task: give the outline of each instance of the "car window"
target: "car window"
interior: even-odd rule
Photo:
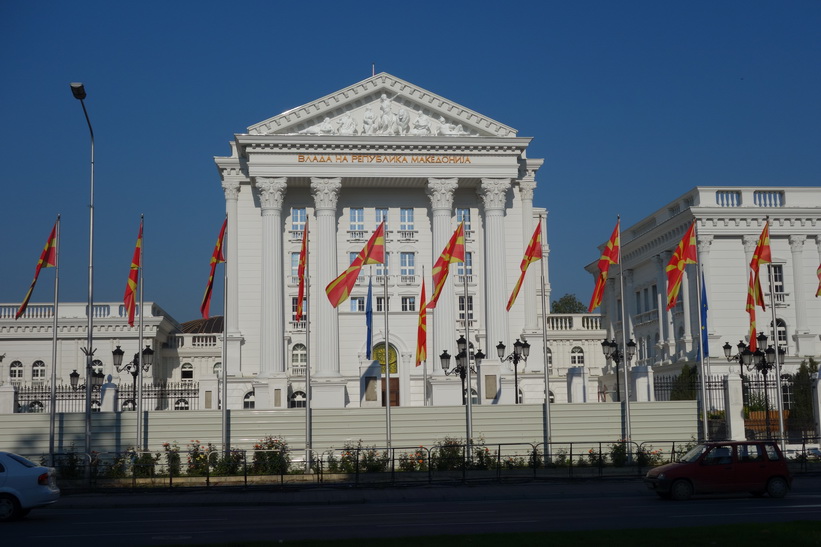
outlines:
[[[743,444],[737,446],[738,454],[738,461],[742,463],[755,462],[763,461],[764,457],[761,445],[755,444]]]
[[[679,462],[687,463],[691,463],[697,461],[705,451],[707,448],[704,444],[699,444],[690,450],[679,459]]]
[[[36,464],[21,456],[14,454],[8,453],[7,456],[11,459],[17,462],[26,467],[30,468],[37,467]]]
[[[708,465],[724,465],[732,463],[732,446],[714,446],[706,455],[703,462]]]
[[[781,459],[775,446],[775,445],[769,444],[765,445],[766,451],[767,456],[770,461],[777,461]]]

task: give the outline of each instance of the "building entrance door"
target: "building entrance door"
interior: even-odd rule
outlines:
[[[390,402],[391,406],[399,406],[400,399],[399,388],[399,379],[392,377],[390,380]],[[385,387],[386,383],[386,379],[382,377],[382,406],[385,406],[385,403],[387,400]]]

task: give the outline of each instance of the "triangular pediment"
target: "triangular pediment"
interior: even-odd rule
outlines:
[[[516,130],[462,106],[386,73],[381,73],[344,89],[288,111],[249,127],[247,132],[252,135],[282,135],[295,134],[323,136],[391,136],[516,137]]]

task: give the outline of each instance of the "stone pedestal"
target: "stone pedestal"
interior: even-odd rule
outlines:
[[[199,408],[203,410],[218,409],[219,392],[218,394],[218,380],[216,376],[210,376],[199,380]]]
[[[382,407],[381,370],[381,364],[377,361],[371,361],[360,366],[360,407],[367,408]]]
[[[730,374],[724,377],[725,414],[727,438],[731,440],[746,440],[744,417],[744,408],[742,386],[741,378],[735,374]]]
[[[275,373],[269,378],[258,378],[253,385],[254,390],[255,408],[267,410],[272,409],[281,409],[288,408],[288,384],[287,377],[281,373]]]
[[[17,393],[13,385],[5,384],[0,386],[0,414],[11,414],[16,412],[17,404]]]
[[[631,401],[646,402],[655,400],[654,391],[653,372],[652,367],[646,366],[633,366],[630,372],[631,387],[630,398]]]
[[[462,406],[462,394],[461,381],[457,378],[445,378],[435,377],[430,379],[432,406]]]
[[[516,404],[515,393],[516,389],[514,376],[512,372],[506,372],[500,376],[500,391],[498,399],[498,404]]]
[[[585,374],[584,367],[579,366],[568,368],[566,377],[567,391],[567,397],[568,403],[582,403],[587,401],[586,379]]]
[[[312,395],[311,402],[312,408],[345,408],[347,403],[346,385],[344,381],[327,379],[322,379],[313,377],[311,389]]]
[[[816,355],[819,353],[818,348],[818,336],[815,334],[805,334],[795,334],[793,337],[796,343],[796,349],[794,353],[796,355]]]
[[[479,372],[479,392],[481,395],[480,404],[498,404],[501,393],[501,364],[493,362],[489,363],[485,361],[481,364]]]

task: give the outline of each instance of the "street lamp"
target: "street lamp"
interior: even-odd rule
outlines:
[[[471,372],[476,373],[481,361],[486,357],[480,349],[472,356],[476,365],[475,369],[470,363],[470,356],[467,341],[462,334],[456,342],[458,351],[456,358],[456,366],[451,370],[449,370],[451,357],[445,349],[440,356],[440,361],[442,368],[446,375],[458,374],[461,380],[463,404],[466,410],[466,458],[471,458],[472,428],[472,399]]]
[[[79,384],[79,380],[80,374],[75,370],[69,375],[70,385],[73,391],[86,390],[86,384]],[[104,381],[104,375],[101,370],[100,372],[93,372],[91,376],[91,388],[95,390],[100,388]]]
[[[136,409],[137,404],[136,387],[137,380],[141,367],[143,372],[148,372],[153,362],[153,357],[154,351],[147,344],[140,357],[140,352],[135,353],[132,361],[123,365],[122,363],[124,352],[119,345],[112,352],[113,363],[117,372],[119,373],[124,371],[131,374],[133,378],[132,399]]]
[[[765,351],[758,349],[754,352],[741,340],[737,346],[738,352],[734,355],[731,354],[732,348],[729,343],[725,343],[723,347],[725,357],[729,363],[735,359],[749,371],[756,369],[763,377],[765,405],[765,419],[767,438],[771,438],[770,410],[767,379],[768,374],[774,367],[777,361],[777,356],[781,358],[787,352],[782,348],[775,349],[770,344]],[[766,346],[768,338],[764,333],[760,333],[756,338],[757,343],[759,348]],[[740,366],[741,374],[743,377],[743,370]]]
[[[512,362],[514,369],[515,391],[515,403],[518,404],[520,403],[518,384],[518,371],[517,366],[520,361],[524,361],[526,362],[530,352],[530,344],[527,342],[521,342],[518,338],[513,345],[513,353],[505,356],[506,347],[501,340],[496,347],[498,356],[501,362],[509,361]]]
[[[89,130],[91,147],[90,164],[90,195],[89,218],[89,256],[88,267],[87,346],[83,349],[86,359],[87,376],[91,377],[94,350],[93,345],[93,253],[94,231],[94,136],[92,126],[84,102],[87,95],[83,84],[78,82],[72,82],[70,86],[74,98],[80,101]],[[85,432],[85,454],[89,455],[91,451],[91,383],[86,384]],[[86,478],[90,480],[90,466],[86,466]]]
[[[601,344],[604,355],[606,359],[612,359],[616,365],[616,377],[617,383],[616,396],[617,400],[621,401],[620,390],[619,365],[626,361],[625,366],[629,367],[629,364],[635,355],[636,349],[636,344],[631,338],[626,344],[626,351],[621,351],[615,340],[608,341],[606,338]]]

